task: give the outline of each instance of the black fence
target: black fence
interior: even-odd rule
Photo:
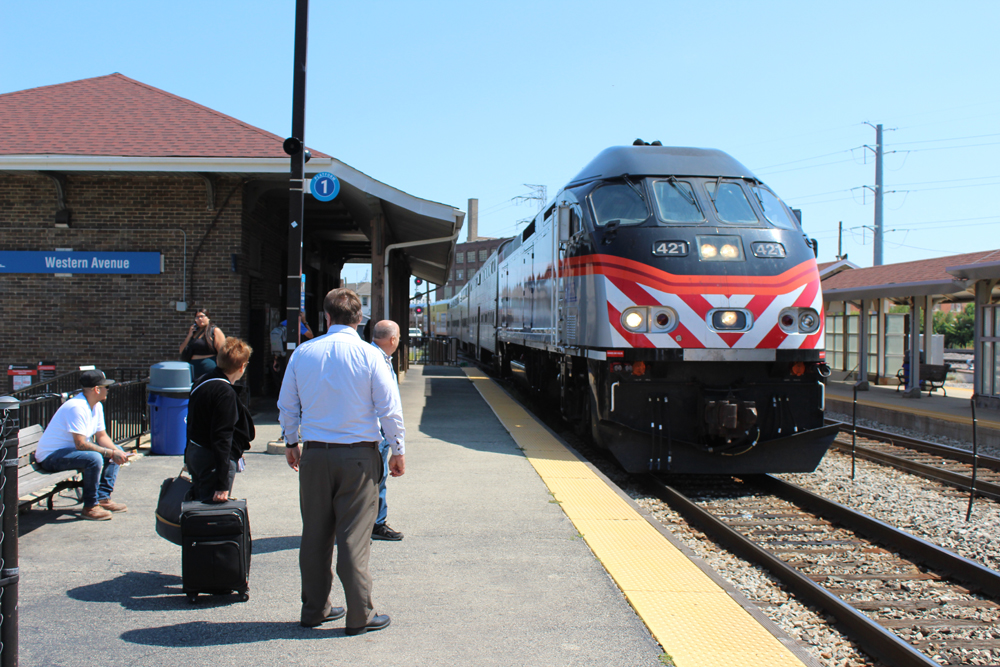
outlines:
[[[23,400],[32,397],[48,394],[62,394],[79,391],[79,377],[83,370],[78,369],[54,377],[43,382],[39,382],[8,394],[18,399]],[[124,383],[149,378],[149,367],[144,368],[116,368],[105,372],[107,377],[115,380],[119,383]],[[94,367],[85,367],[89,370]]]
[[[457,365],[457,338],[434,338],[411,339],[408,351],[408,359],[410,365],[424,364],[429,365]]]
[[[0,667],[15,667],[18,663],[18,607],[19,585],[18,524],[19,501],[17,489],[18,465],[17,410],[4,409],[0,405],[0,443],[3,447],[3,472],[0,478],[0,517],[3,538],[0,547]]]
[[[107,433],[115,443],[120,445],[134,439],[136,447],[140,437],[149,431],[149,421],[146,400],[148,377],[144,379],[118,383],[108,386],[108,399],[104,402],[105,422]],[[79,389],[78,382],[73,390],[65,393],[42,393],[21,399],[17,416],[18,426],[22,428],[30,425],[37,424],[45,428],[62,403],[76,393]]]

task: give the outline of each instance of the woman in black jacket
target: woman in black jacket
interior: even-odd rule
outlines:
[[[192,499],[207,502],[222,502],[228,500],[243,452],[249,449],[255,434],[254,424],[248,409],[240,402],[238,393],[242,388],[233,385],[245,372],[252,350],[248,344],[236,337],[227,337],[218,352],[217,368],[199,378],[191,391],[188,408],[187,435],[188,440],[185,452],[185,462],[192,479]]]

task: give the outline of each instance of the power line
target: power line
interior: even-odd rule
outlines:
[[[977,135],[962,137],[958,137],[946,139],[939,139],[905,142],[901,142],[890,145],[892,146],[897,146],[914,144],[933,143],[947,141],[957,141],[962,140],[984,138],[1000,136],[1000,134],[987,134],[985,135]]]

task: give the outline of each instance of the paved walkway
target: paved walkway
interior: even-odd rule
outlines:
[[[296,476],[280,456],[266,455],[266,443],[278,435],[274,412],[258,415],[258,436],[249,455],[247,471],[236,478],[235,495],[248,498],[254,541],[250,602],[240,603],[230,596],[206,597],[196,606],[189,605],[180,588],[180,549],[155,535],[153,514],[161,481],[181,468],[181,457],[143,457],[121,471],[114,499],[129,504],[129,511],[108,522],[84,522],[67,499],[54,512],[36,508],[21,517],[20,664],[25,665],[162,667],[167,666],[325,665],[532,665],[658,665],[661,651],[532,468],[460,369],[415,367],[401,383],[407,430],[407,474],[389,482],[389,524],[406,535],[402,542],[374,542],[372,563],[377,611],[392,615],[392,626],[385,631],[346,638],[341,621],[310,630],[298,626],[299,600],[298,550],[300,530]],[[342,590],[335,584],[333,602],[342,603]]]

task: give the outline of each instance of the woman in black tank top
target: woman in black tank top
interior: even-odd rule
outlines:
[[[192,367],[192,379],[196,379],[217,368],[216,359],[217,352],[226,340],[221,328],[211,324],[206,309],[196,309],[195,321],[189,329],[186,337],[180,348],[183,359],[186,351],[190,356],[189,362]]]

